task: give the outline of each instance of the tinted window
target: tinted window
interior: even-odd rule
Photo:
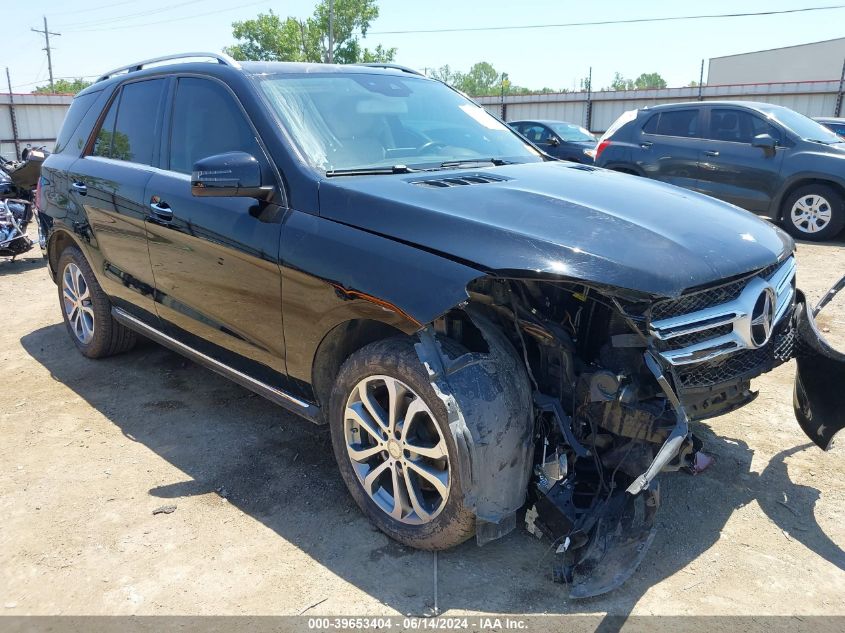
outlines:
[[[536,144],[548,144],[549,141],[552,135],[550,130],[544,126],[537,124],[530,124],[523,127],[523,135]]]
[[[82,120],[101,93],[100,91],[89,93],[75,97],[66,115],[56,142],[55,152],[60,153],[64,151],[68,148],[70,139]],[[77,151],[82,148],[76,147]]]
[[[254,133],[238,104],[225,87],[213,81],[195,78],[181,78],[178,83],[173,111],[169,168],[174,171],[191,173],[194,162],[212,155],[234,151],[243,151],[261,160],[262,154]]]
[[[118,95],[112,102],[95,139],[92,153],[95,156],[110,157],[116,116],[120,99]]]
[[[781,136],[779,130],[763,119],[745,110],[722,108],[715,108],[711,111],[708,138],[715,140],[745,143],[750,143],[755,136],[761,134],[769,134],[776,140],[780,140]]]
[[[648,120],[643,128],[644,133],[651,134],[684,137],[698,137],[698,111],[694,109],[687,110],[680,110],[661,112],[653,116]]]
[[[157,136],[157,124],[159,107],[165,83],[164,79],[127,83],[122,89],[112,143],[111,158],[151,165],[153,161],[153,152]]]

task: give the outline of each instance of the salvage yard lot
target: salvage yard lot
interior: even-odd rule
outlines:
[[[0,262],[0,300],[4,327],[0,333],[3,385],[0,396],[0,599],[5,614],[333,614],[361,615],[422,613],[432,597],[432,554],[404,548],[374,529],[353,504],[334,465],[327,430],[304,422],[232,383],[148,341],[129,354],[96,362],[77,354],[61,323],[56,290],[36,249],[17,263]],[[472,541],[440,555],[440,607],[450,613],[825,614],[845,614],[845,440],[826,454],[808,443],[792,416],[792,362],[754,382],[762,395],[741,411],[695,426],[717,463],[696,478],[683,474],[664,475],[657,537],[641,568],[621,589],[599,598],[578,602],[567,599],[564,586],[552,584],[546,544],[521,529],[480,549]],[[799,245],[799,284],[814,301],[845,271],[845,244],[838,242]],[[821,326],[845,331],[845,300],[833,303]],[[153,514],[157,508],[176,505],[174,512]]]

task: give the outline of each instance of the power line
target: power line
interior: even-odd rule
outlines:
[[[479,27],[467,27],[381,31],[370,31],[367,35],[390,35],[446,33],[517,30],[559,28],[628,24],[710,19],[732,18],[791,14],[840,9],[845,8],[845,5],[832,5],[791,9],[754,12],[694,15],[684,16],[673,16],[594,21],[553,24],[519,25]]]
[[[99,19],[81,21],[61,25],[62,28],[80,26],[99,26],[105,24],[116,22],[137,17],[145,17],[169,11],[185,6],[207,0],[188,0],[188,1],[177,4],[150,10],[116,16],[107,17]]]
[[[74,14],[89,12],[104,9],[108,9],[137,2],[137,0],[122,0],[124,1],[101,5],[84,9],[74,9],[70,11],[55,12],[51,12],[51,16]]]
[[[149,22],[103,28],[83,29],[71,29],[66,32],[80,33],[85,32],[97,32],[149,26],[165,23],[169,23],[187,20],[195,20],[199,17],[203,17],[237,10],[261,4],[270,4],[270,0],[258,0],[233,7],[212,11],[204,12],[199,16],[195,14],[187,16]]]
[[[44,49],[47,55],[47,60],[49,72],[49,80],[51,92],[54,88],[54,82],[51,57],[51,48],[49,38],[50,35],[58,36],[62,35],[60,33],[50,32],[47,25],[47,19],[45,15],[43,18],[44,29],[40,30],[33,28],[30,29],[37,33],[43,33],[45,37],[45,41],[46,45]]]

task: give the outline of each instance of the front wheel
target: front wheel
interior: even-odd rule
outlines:
[[[330,423],[333,448],[340,472],[351,494],[363,512],[378,528],[397,541],[415,548],[430,550],[446,549],[464,541],[474,533],[474,513],[465,507],[463,488],[457,463],[457,449],[448,425],[445,406],[435,393],[410,339],[395,338],[376,342],[366,346],[351,356],[340,369],[330,400]]]
[[[784,200],[782,211],[782,220],[784,229],[796,238],[814,241],[822,241],[831,239],[841,232],[845,224],[845,200],[839,192],[830,186],[821,184],[813,184],[800,187]]]

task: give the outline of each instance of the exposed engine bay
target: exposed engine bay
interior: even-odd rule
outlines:
[[[681,470],[697,473],[713,463],[690,428],[690,422],[723,414],[746,404],[757,396],[749,381],[796,355],[795,313],[804,314],[803,295],[795,289],[795,262],[790,258],[768,269],[670,300],[653,300],[628,293],[565,282],[484,278],[470,286],[469,302],[445,315],[423,331],[417,350],[450,414],[450,426],[467,451],[464,479],[474,482],[467,496],[477,515],[477,541],[481,544],[506,533],[516,526],[516,511],[524,506],[527,531],[551,542],[554,580],[567,584],[571,598],[591,597],[610,591],[627,580],[642,560],[654,536],[655,516],[661,502],[657,474]],[[460,342],[468,352],[453,359],[438,342],[443,337]],[[508,376],[497,388],[483,389],[493,375]],[[493,411],[509,411],[506,421],[494,419]]]

